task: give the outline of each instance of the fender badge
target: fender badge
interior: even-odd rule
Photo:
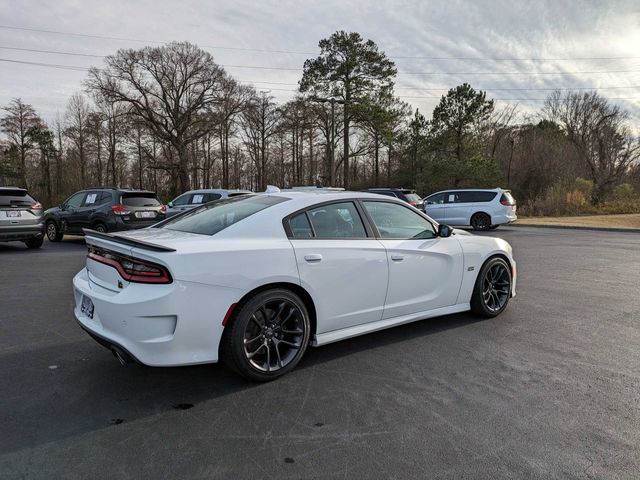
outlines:
[[[474,271],[475,267],[473,266],[471,266],[466,270],[470,271]]]
[[[122,289],[123,287],[123,283],[119,280],[118,279],[118,284],[117,284],[119,289]]]

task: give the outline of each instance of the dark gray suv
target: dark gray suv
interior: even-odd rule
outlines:
[[[0,187],[0,241],[4,242],[11,241],[21,241],[25,243],[28,248],[38,248],[42,246],[43,240],[44,225],[43,220],[43,208],[41,204],[28,194],[27,190],[21,188],[11,187]]]
[[[140,190],[107,188],[95,188],[81,191],[74,194],[57,207],[49,209],[44,213],[44,219],[47,238],[51,241],[61,241],[64,234],[82,235],[84,227],[101,232],[110,232],[144,228],[152,225],[166,218],[166,206],[162,204],[154,192]]]

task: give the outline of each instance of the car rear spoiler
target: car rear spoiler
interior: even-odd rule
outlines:
[[[137,240],[108,233],[103,233],[87,228],[82,228],[85,235],[102,239],[130,246],[148,250],[166,252],[175,252],[176,249],[140,240]]]

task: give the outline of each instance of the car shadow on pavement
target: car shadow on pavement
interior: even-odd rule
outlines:
[[[469,314],[457,314],[412,323],[317,348],[310,348],[295,371],[267,385],[250,382],[238,376],[220,364],[165,368],[156,368],[133,364],[122,368],[110,352],[89,339],[16,352],[0,354],[0,384],[5,394],[0,399],[0,422],[3,426],[3,434],[0,439],[0,454],[37,446],[94,431],[179,410],[197,409],[200,403],[258,388],[274,389],[287,388],[310,368],[322,368],[322,364],[362,352],[472,324],[479,320]]]

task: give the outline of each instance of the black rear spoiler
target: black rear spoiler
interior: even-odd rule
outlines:
[[[87,228],[82,228],[85,235],[102,239],[139,248],[155,251],[168,252],[175,252],[176,249],[140,240],[137,240],[108,233],[103,233]]]

